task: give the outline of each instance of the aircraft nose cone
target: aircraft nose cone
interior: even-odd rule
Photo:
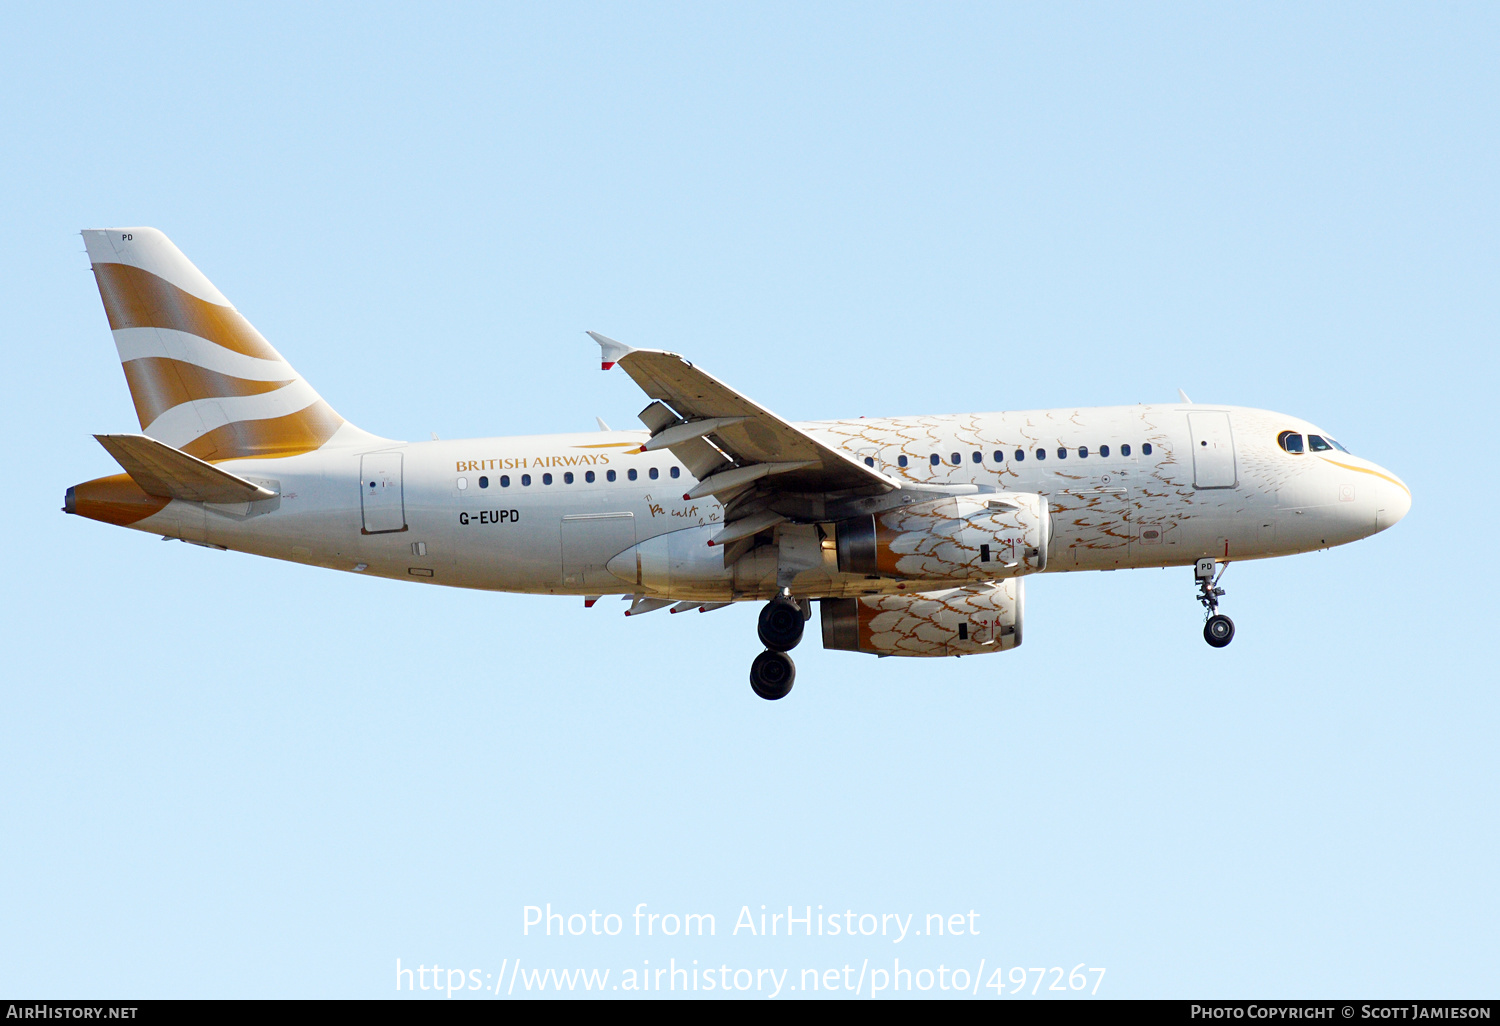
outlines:
[[[1411,505],[1411,492],[1399,478],[1387,471],[1382,471],[1384,477],[1379,492],[1380,509],[1377,513],[1377,530],[1383,530],[1401,520],[1409,512]]]

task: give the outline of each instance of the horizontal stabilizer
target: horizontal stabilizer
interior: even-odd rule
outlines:
[[[136,483],[149,495],[196,502],[239,503],[272,498],[276,493],[145,435],[118,434],[94,436]]]

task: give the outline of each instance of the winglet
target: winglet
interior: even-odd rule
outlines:
[[[592,331],[586,333],[601,346],[601,369],[606,371],[610,369],[622,358],[632,352],[632,348],[612,339]]]

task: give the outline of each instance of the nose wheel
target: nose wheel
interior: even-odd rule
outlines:
[[[758,636],[767,649],[753,661],[750,673],[751,686],[756,695],[766,700],[778,700],[789,694],[795,679],[795,665],[787,653],[802,641],[807,613],[784,589],[782,593],[766,604],[758,618]]]
[[[1195,577],[1198,587],[1198,599],[1205,608],[1207,615],[1203,633],[1206,643],[1216,648],[1223,648],[1233,640],[1235,629],[1233,622],[1228,616],[1218,613],[1218,599],[1226,594],[1225,590],[1217,586],[1219,581],[1229,564],[1218,564],[1213,558],[1199,559],[1195,566]]]
[[[1209,645],[1218,648],[1226,647],[1233,639],[1235,630],[1233,622],[1228,616],[1221,614],[1215,614],[1206,621],[1203,633],[1205,639]]]

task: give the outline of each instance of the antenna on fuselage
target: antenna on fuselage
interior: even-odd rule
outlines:
[[[1192,404],[1192,400],[1187,395],[1183,389],[1179,388],[1178,393],[1183,403]]]

